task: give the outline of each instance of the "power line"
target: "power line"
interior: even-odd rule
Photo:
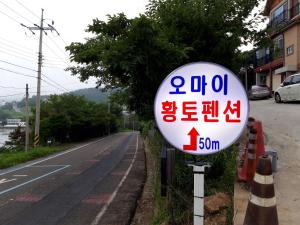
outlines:
[[[31,59],[31,61],[27,56],[27,58],[14,54],[11,53],[6,50],[4,50],[0,48],[0,52],[1,52],[8,55],[13,56],[17,58],[31,62],[35,62]]]
[[[44,82],[53,87],[56,88],[56,89],[64,92],[65,90],[62,89],[54,85],[48,81],[44,79],[42,79]]]
[[[2,37],[0,37],[0,39],[6,42],[11,43],[10,46],[12,43],[14,47],[15,45],[19,46],[21,48],[26,49],[30,51],[31,51],[33,50],[25,46],[23,46],[17,43],[11,41]]]
[[[35,23],[31,23],[33,22],[31,21],[27,18],[20,14],[20,13],[13,9],[5,3],[1,1],[0,2],[0,3],[9,9],[17,15],[26,20],[30,23],[34,24]]]
[[[51,79],[47,76],[44,74],[42,74],[45,78],[49,80],[53,83],[60,87],[66,91],[68,92],[70,91],[55,81]],[[45,81],[45,80],[44,79],[44,81]]]
[[[19,24],[19,25],[23,24],[21,23],[9,15],[0,10],[0,13],[4,15],[13,21]]]
[[[58,44],[49,36],[48,35],[49,40],[54,44],[59,51],[61,51],[61,53],[63,53],[66,57],[70,57],[66,54],[66,52],[62,50],[60,46],[58,46]]]
[[[56,82],[45,75],[43,73],[43,76],[47,78],[49,80],[50,80],[50,82],[48,81],[44,79],[40,79],[42,80],[49,85],[56,88],[56,89],[66,91],[70,92],[69,91],[69,90],[65,88]],[[15,71],[0,67],[0,70],[6,71],[12,73],[22,76],[26,77],[35,78],[36,80],[36,77],[32,75],[22,73]],[[53,85],[55,84],[57,85],[58,86]],[[53,83],[54,83],[54,84],[52,84]]]
[[[43,42],[48,49],[60,59],[61,59],[63,63],[64,63],[68,66],[70,67],[70,65],[66,62],[65,61],[65,60],[60,57],[55,51],[53,51],[51,47],[48,47],[50,46],[46,44],[48,43]]]
[[[32,71],[37,72],[36,70],[26,67],[12,63],[8,62],[4,60],[1,60],[0,58],[0,62],[1,62],[11,65],[25,69]]]
[[[0,98],[10,97],[13,96],[24,95],[24,93],[17,93],[19,94],[14,94],[2,96],[0,96]]]
[[[26,74],[15,71],[0,67],[0,70],[6,71],[12,73],[26,77],[35,78],[36,80],[36,76]]]
[[[0,84],[0,88],[11,89],[16,89],[21,90],[19,89],[23,89],[25,88],[15,87],[2,86]]]
[[[6,45],[5,46],[10,48],[13,49],[17,50],[18,51],[23,52],[27,54],[34,55],[32,52],[32,49],[31,51],[23,49],[20,48],[8,43],[6,43],[0,40],[0,44],[2,45]]]
[[[5,50],[10,51],[14,53],[19,54],[26,57],[34,59],[33,58],[34,55],[30,55],[27,53],[22,52],[17,50],[11,49],[9,47],[5,47],[1,46],[1,48]],[[1,45],[1,42],[0,44]]]
[[[29,12],[33,15],[39,19],[40,19],[38,15],[36,14],[23,4],[17,0],[15,0],[15,1]]]

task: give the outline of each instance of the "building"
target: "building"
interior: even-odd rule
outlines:
[[[4,128],[16,128],[18,127],[25,128],[26,126],[25,122],[22,122],[21,119],[7,119],[6,121],[6,125],[4,125]]]
[[[294,74],[300,71],[300,0],[267,0],[264,12],[265,16],[269,16],[269,23],[268,25],[269,35],[273,42],[273,46],[265,48],[257,49],[255,53],[256,63],[255,62],[256,82],[258,84],[267,84],[273,91],[280,85],[287,76]]]

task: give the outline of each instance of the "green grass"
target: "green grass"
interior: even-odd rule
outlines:
[[[47,147],[40,147],[27,151],[29,152],[22,151],[14,152],[10,152],[0,153],[0,169],[2,169],[14,166],[18,164],[22,163],[49,155],[58,152],[63,151],[70,147],[70,144],[66,144],[68,145],[63,145]]]
[[[119,127],[118,132],[131,132],[134,130],[127,128],[120,128]]]

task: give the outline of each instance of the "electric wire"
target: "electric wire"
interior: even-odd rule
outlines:
[[[18,90],[23,89],[25,90],[25,86],[24,88],[17,87],[15,87],[9,86],[11,87],[7,86],[4,86],[0,85],[0,88],[9,89],[14,89]]]
[[[0,40],[0,44],[3,45],[5,45],[7,47],[15,50],[18,51],[31,55],[37,55],[33,53],[31,49],[30,51],[28,50],[22,49],[11,44],[7,43],[4,42]]]
[[[58,50],[67,57],[69,57],[66,53],[66,52],[62,50],[60,46],[49,36],[47,36],[51,42],[55,45]]]
[[[0,3],[9,9],[17,15],[24,19],[25,21],[26,19],[29,23],[34,24],[34,23],[27,18],[25,17],[21,14],[15,10],[5,3],[1,1],[0,2]]]
[[[32,62],[37,63],[31,59],[31,60],[27,58],[14,54],[11,53],[7,51],[0,48],[0,52],[2,52],[3,53],[17,58],[28,61],[28,62]]]
[[[10,43],[10,45],[17,46],[15,45],[19,46],[19,48],[27,49],[27,50],[31,51],[33,50],[25,46],[23,46],[15,42],[13,42],[5,38],[1,37],[0,38],[0,39],[6,42]]]
[[[3,49],[7,51],[10,51],[14,53],[19,54],[25,57],[27,57],[33,59],[34,59],[34,55],[31,55],[17,51],[18,50],[11,49],[7,47],[1,46],[2,50]],[[0,44],[1,45],[1,42]]]
[[[13,96],[24,95],[24,93],[17,93],[19,94],[14,94],[8,95],[0,96],[0,98],[10,97]]]
[[[42,74],[42,76],[43,76],[50,81],[55,84],[59,87],[63,89],[62,90],[69,92],[69,90],[55,81],[47,76],[48,75]],[[44,80],[45,82],[45,79]]]
[[[29,12],[33,15],[39,19],[40,19],[38,15],[36,14],[31,10],[23,4],[17,0],[15,0],[16,2]]]
[[[6,71],[12,73],[22,76],[26,77],[35,78],[36,80],[36,76],[31,75],[23,73],[22,73],[15,71],[0,67],[0,70]]]
[[[19,65],[9,62],[8,62],[4,60],[1,60],[0,58],[0,62],[8,64],[14,66],[25,69],[35,72],[37,72],[37,70],[36,70],[26,67]]]

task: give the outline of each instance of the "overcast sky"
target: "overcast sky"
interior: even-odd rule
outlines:
[[[36,72],[28,69],[37,70],[38,32],[33,36],[29,30],[22,27],[19,23],[22,23],[27,26],[34,26],[33,23],[39,24],[39,18],[43,7],[44,11],[45,22],[50,24],[54,19],[54,25],[61,35],[62,39],[54,33],[48,32],[48,36],[44,35],[43,55],[45,59],[44,62],[43,73],[53,81],[60,84],[68,90],[73,90],[95,86],[95,79],[91,79],[87,84],[82,83],[75,77],[64,71],[69,62],[67,54],[64,50],[65,42],[68,44],[75,41],[82,42],[89,34],[84,31],[94,18],[98,18],[102,20],[106,20],[106,15],[123,12],[130,18],[135,17],[144,12],[147,4],[149,0],[87,0],[83,1],[59,0],[0,0],[0,69],[0,100],[0,104],[5,98],[2,96],[13,95],[9,99],[22,98],[25,94],[25,86],[27,82],[32,96],[36,91],[36,78],[27,77],[2,70],[6,69],[32,76],[36,76]],[[51,81],[53,87],[43,81],[42,90],[42,94],[59,93],[67,91]],[[7,63],[12,63],[21,66],[30,68],[24,69]],[[41,79],[48,80],[45,77]]]
[[[0,105],[3,100],[19,99],[25,96],[25,84],[29,83],[30,93],[31,97],[36,91],[36,78],[32,77],[26,77],[19,74],[3,71],[3,69],[9,70],[31,76],[36,76],[36,72],[29,69],[37,70],[38,32],[34,35],[27,29],[19,25],[22,23],[27,26],[33,26],[34,23],[39,24],[39,19],[41,12],[41,8],[44,8],[44,14],[45,22],[50,24],[54,19],[54,25],[62,37],[58,37],[56,33],[47,32],[48,36],[44,35],[44,43],[43,47],[44,65],[42,69],[43,73],[53,81],[49,81],[52,85],[42,82],[42,94],[60,93],[81,88],[95,87],[95,79],[91,79],[86,83],[80,83],[78,78],[70,75],[70,73],[63,71],[69,63],[67,54],[64,50],[65,43],[69,44],[75,41],[81,42],[90,35],[84,31],[94,18],[98,18],[102,20],[107,20],[106,15],[123,12],[130,18],[135,17],[144,12],[149,0],[87,0],[83,1],[59,0],[0,0],[0,25],[1,29],[0,36]],[[26,69],[9,64],[10,63],[29,68]],[[265,3],[261,3],[260,8],[261,9]],[[10,97],[3,97],[8,95],[15,95]],[[46,77],[41,78],[47,81]],[[58,83],[65,88],[60,87]]]

